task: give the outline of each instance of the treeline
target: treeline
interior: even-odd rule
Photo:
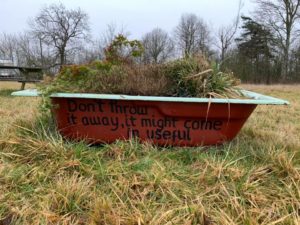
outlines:
[[[300,19],[299,0],[256,0],[256,8],[251,15],[239,15],[243,4],[240,2],[236,16],[232,23],[221,27],[217,31],[213,31],[209,25],[200,17],[194,14],[183,14],[173,32],[169,33],[159,28],[154,29],[139,38],[144,50],[142,55],[138,58],[138,63],[163,63],[176,58],[203,55],[209,59],[217,62],[223,69],[232,71],[245,82],[258,83],[271,83],[282,82],[291,83],[300,81],[300,38],[298,38]],[[16,65],[36,66],[43,67],[48,74],[54,74],[64,65],[78,63],[88,63],[95,60],[100,60],[104,58],[105,49],[113,40],[116,35],[121,34],[126,37],[130,34],[125,30],[114,25],[108,25],[106,31],[98,38],[91,37],[88,14],[80,9],[68,9],[62,3],[45,6],[28,24],[28,30],[18,34],[9,34],[1,33],[0,38],[0,60],[11,60]],[[126,48],[122,49],[126,55]]]

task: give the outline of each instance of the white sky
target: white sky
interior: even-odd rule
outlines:
[[[34,17],[43,6],[56,2],[62,2],[68,8],[80,8],[89,14],[92,33],[94,37],[99,37],[101,32],[105,30],[107,24],[113,23],[125,27],[125,30],[130,32],[132,38],[139,38],[145,33],[150,31],[154,28],[159,27],[167,31],[171,32],[177,24],[182,13],[194,13],[204,19],[207,23],[211,25],[212,29],[216,29],[221,25],[225,25],[231,22],[237,13],[238,4],[239,0],[149,0],[59,0],[0,0],[0,32],[13,33],[21,32],[28,28],[28,19]],[[249,14],[253,7],[251,0],[244,0],[244,6],[241,13]]]

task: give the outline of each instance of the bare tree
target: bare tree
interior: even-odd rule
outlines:
[[[96,60],[98,60],[102,58],[102,53],[99,47],[100,45],[98,41],[99,40],[90,40],[89,43],[86,43],[83,45],[78,46],[76,50],[77,50],[73,55],[72,62],[79,64],[90,63]]]
[[[128,37],[130,34],[130,32],[126,30],[126,28],[122,25],[123,26],[118,26],[118,25],[114,23],[110,23],[106,25],[106,29],[101,33],[100,38],[98,41],[96,41],[100,50],[100,58],[104,58],[104,52],[106,47],[109,46],[116,37],[116,36],[121,35],[125,37]]]
[[[235,35],[237,32],[238,27],[240,18],[240,13],[242,6],[242,1],[240,0],[239,3],[238,12],[236,17],[233,22],[229,25],[225,26],[221,26],[219,30],[218,31],[217,38],[218,42],[219,42],[217,46],[220,50],[220,58],[221,62],[224,62],[225,58],[225,56],[230,47],[233,43]]]
[[[164,62],[171,57],[174,53],[174,45],[173,41],[169,36],[167,32],[159,28],[155,28],[157,29],[154,29],[150,32],[145,34],[142,39],[142,43],[144,47],[143,61],[146,63],[162,63]]]
[[[53,54],[53,49],[50,47],[43,44],[41,46],[39,39],[36,37],[31,36],[28,32],[24,32],[17,34],[11,34],[9,35],[4,33],[0,35],[0,60],[8,60],[12,61],[14,65],[25,66],[34,66],[43,67],[48,74],[56,72],[56,71],[50,69],[51,65],[55,64],[57,60]]]
[[[282,79],[286,79],[288,75],[289,71],[290,52],[291,46],[294,40],[293,37],[296,23],[299,19],[299,12],[300,0],[254,0],[259,5],[255,12],[257,16],[257,19],[264,23],[273,30],[277,37],[278,47],[282,50],[283,66],[282,75]]]
[[[13,34],[8,35],[8,34],[3,33],[1,37],[0,38],[0,59],[7,59],[11,61],[16,65],[25,65],[30,66],[35,64],[38,60],[34,60],[35,56],[33,52],[33,47],[34,42],[32,41],[28,35],[21,33],[17,35]]]
[[[0,37],[0,59],[4,59],[14,61],[12,62],[17,63],[16,60],[15,54],[16,50],[16,43],[15,45],[16,40],[16,36],[14,35],[3,33],[2,33]]]
[[[209,53],[210,36],[210,32],[208,26],[202,19],[198,17],[194,14],[186,14],[182,15],[179,23],[175,29],[175,37],[179,48],[183,53],[185,57],[190,56],[194,54],[200,53],[205,55]]]
[[[44,7],[38,15],[34,19],[30,24],[33,32],[41,40],[47,44],[52,45],[56,49],[56,53],[59,59],[59,63],[60,67],[66,63],[66,57],[68,49],[72,43],[84,39],[88,37],[89,31],[88,15],[80,9],[72,10],[66,9],[65,5],[61,4],[53,4],[49,6]]]

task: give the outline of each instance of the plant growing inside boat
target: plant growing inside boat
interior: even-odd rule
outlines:
[[[105,50],[105,60],[101,61],[95,61],[90,64],[65,66],[58,74],[50,85],[45,85],[41,87],[42,94],[47,97],[54,92],[91,93],[116,94],[120,94],[148,96],[165,96],[184,97],[233,98],[238,98],[242,96],[237,87],[239,80],[234,77],[232,73],[220,71],[218,65],[214,63],[210,63],[202,56],[196,56],[187,58],[179,59],[162,64],[154,64],[146,65],[137,63],[138,59],[143,53],[143,46],[138,40],[130,40],[119,34]]]

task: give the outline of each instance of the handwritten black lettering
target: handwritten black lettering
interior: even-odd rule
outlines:
[[[135,129],[128,128],[127,131],[127,137],[129,138],[140,137],[140,133],[139,130]]]
[[[144,127],[157,127],[161,129],[168,128],[166,127],[173,128],[171,127],[175,128],[176,126],[176,122],[179,121],[175,118],[169,118],[167,117],[162,119],[150,118],[142,118],[141,121],[141,126]]]
[[[173,141],[171,142],[182,141],[191,141],[196,131],[218,131],[222,129],[223,121],[219,120],[200,118],[189,118],[185,119],[168,116],[164,117],[149,110],[148,106],[142,106],[115,100],[108,101],[104,100],[96,100],[85,102],[81,102],[68,98],[67,103],[69,114],[67,118],[68,123],[72,125],[80,123],[84,126],[97,126],[106,127],[107,130],[113,131],[117,131],[127,138],[136,137],[141,137],[156,140]],[[75,113],[79,111],[79,115]]]
[[[68,110],[70,112],[74,112],[78,111],[83,112],[103,112],[103,104],[104,104],[101,100],[97,100],[93,103],[78,103],[77,101],[70,99],[67,100]]]
[[[84,126],[110,126],[112,131],[115,131],[119,129],[119,118],[117,117],[105,117],[93,116],[91,117],[85,116],[83,117],[82,117],[81,121]]]
[[[214,130],[218,131],[221,130],[222,124],[223,124],[222,121],[215,121],[213,125]]]
[[[141,115],[147,115],[148,113],[148,107],[144,106],[128,105],[124,105],[118,104],[118,101],[110,101],[109,106],[110,104],[110,111],[113,113],[120,114],[124,114]]]
[[[220,130],[223,123],[222,121],[200,120],[187,120],[185,121],[184,122],[184,126],[186,129],[199,130]]]
[[[77,117],[73,114],[72,114],[68,116],[68,123],[74,125],[77,123]]]
[[[185,130],[176,130],[172,131],[157,129],[155,130],[148,130],[146,131],[147,135],[147,138],[151,139],[162,140],[162,139],[167,141],[170,140],[174,142],[175,141],[181,141],[185,140],[190,141],[191,139],[190,135],[190,131],[189,129]]]

